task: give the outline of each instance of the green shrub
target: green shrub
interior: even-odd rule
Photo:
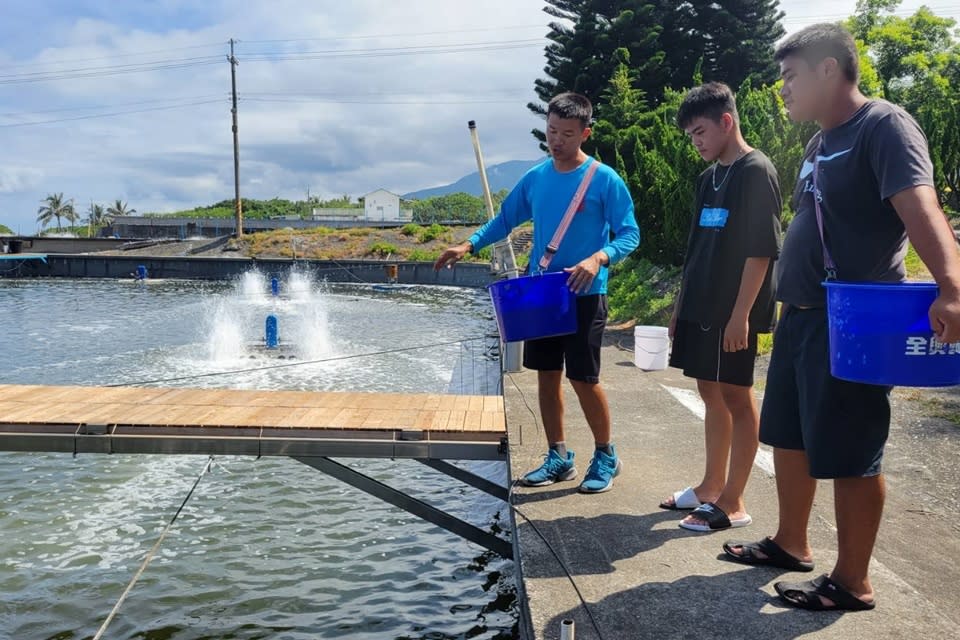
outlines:
[[[620,321],[635,319],[637,323],[664,326],[668,323],[674,300],[679,289],[681,271],[679,268],[658,266],[645,259],[631,257],[613,268],[608,287],[611,319]]]
[[[386,257],[395,254],[399,251],[396,246],[387,242],[377,242],[369,247],[368,254],[380,257]]]
[[[442,252],[438,250],[428,250],[417,248],[410,252],[406,259],[413,262],[427,262],[431,263],[435,262]]]
[[[419,243],[425,243],[430,242],[439,238],[448,230],[445,227],[437,223],[433,223],[429,227],[421,228],[417,235]]]
[[[419,225],[415,223],[409,223],[400,228],[400,234],[407,237],[418,235],[424,228]]]

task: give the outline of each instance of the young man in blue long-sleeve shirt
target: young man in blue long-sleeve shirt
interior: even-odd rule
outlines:
[[[542,486],[577,477],[573,452],[567,450],[564,439],[562,379],[564,367],[594,436],[596,448],[580,490],[590,494],[609,490],[622,465],[612,444],[609,405],[599,380],[602,337],[607,317],[608,266],[623,259],[638,246],[640,236],[629,191],[620,176],[612,169],[601,164],[595,173],[584,198],[548,269],[569,273],[568,286],[577,293],[578,331],[572,335],[526,341],[524,351],[524,366],[538,371],[539,404],[549,446],[543,465],[522,477],[527,486]],[[435,269],[451,266],[464,256],[507,237],[513,228],[532,218],[535,233],[529,264],[537,266],[589,166],[596,161],[580,149],[591,132],[592,105],[586,97],[569,92],[554,97],[548,105],[546,138],[551,157],[529,170],[506,198],[498,215],[473,234],[468,241],[446,250],[437,260]]]

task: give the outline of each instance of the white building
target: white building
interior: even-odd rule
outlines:
[[[379,189],[364,196],[364,203],[365,219],[368,221],[394,221],[409,220],[412,216],[412,212],[408,210],[401,210],[400,205],[400,196],[383,189]]]

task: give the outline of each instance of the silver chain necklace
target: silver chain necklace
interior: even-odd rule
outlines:
[[[718,192],[732,171],[735,164],[744,156],[746,152],[744,149],[740,149],[737,158],[728,166],[726,171],[718,186],[716,179],[717,168],[720,164],[719,161],[714,164],[712,175],[712,184],[714,192]]]

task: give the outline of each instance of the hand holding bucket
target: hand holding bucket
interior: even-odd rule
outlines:
[[[928,313],[931,328],[939,341],[943,343],[951,343],[960,342],[960,291],[955,291],[948,295],[941,289],[939,294],[930,307]]]

